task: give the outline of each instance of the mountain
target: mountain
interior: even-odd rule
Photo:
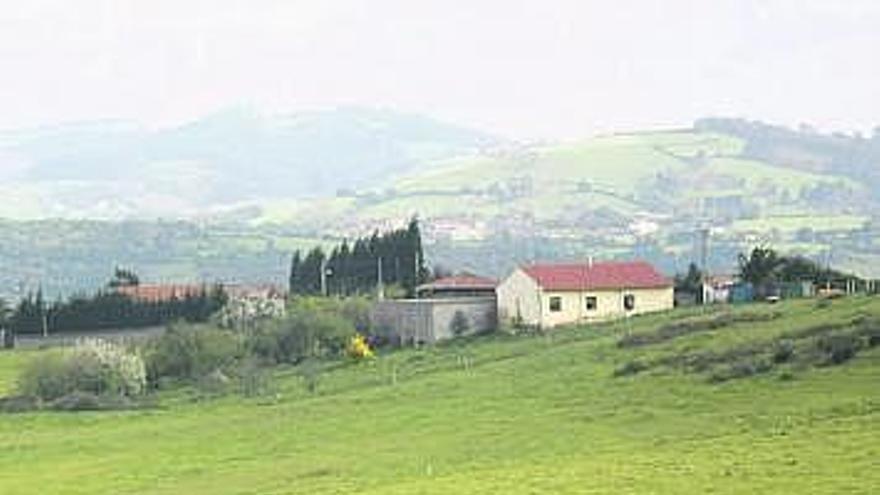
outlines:
[[[238,202],[310,196],[333,195],[336,191],[375,185],[386,177],[441,159],[473,153],[484,147],[496,145],[500,140],[488,134],[438,122],[429,118],[384,110],[345,108],[336,110],[271,116],[244,109],[225,111],[185,125],[168,129],[152,130],[127,122],[93,122],[0,133],[0,216],[15,218],[65,217],[114,219],[188,216]]]

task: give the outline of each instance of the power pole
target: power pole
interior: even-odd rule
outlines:
[[[326,258],[322,258],[320,264],[320,291],[322,296],[327,297],[327,281],[326,279],[327,275]]]
[[[377,258],[377,300],[384,300],[384,293],[383,272],[382,265],[383,259],[381,256]]]
[[[711,232],[710,228],[704,226],[698,230],[700,237],[700,264],[701,272],[700,289],[701,305],[705,305],[707,302],[707,291],[706,286],[709,282],[709,244]]]

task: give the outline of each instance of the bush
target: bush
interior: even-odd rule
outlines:
[[[773,362],[777,364],[788,362],[794,356],[795,350],[795,346],[793,341],[786,339],[775,342],[772,356]]]
[[[227,371],[234,368],[243,355],[242,347],[238,336],[232,332],[209,326],[184,324],[170,326],[163,334],[148,341],[145,346],[145,354],[149,380],[152,386],[157,386],[162,379],[181,380],[198,380],[218,370]]]
[[[880,320],[872,319],[866,319],[858,323],[859,327],[857,332],[859,336],[863,337],[867,346],[872,348],[880,345]]]
[[[346,352],[350,357],[360,360],[373,358],[375,356],[367,341],[363,336],[358,334],[359,335],[352,336],[347,347]]]
[[[73,349],[48,352],[31,361],[19,377],[19,390],[22,395],[37,397],[45,401],[52,401],[74,393],[84,393],[99,396],[135,396],[144,393],[146,385],[146,370],[144,362],[138,355],[128,351],[122,346],[97,339],[87,339],[79,342]]]
[[[619,377],[633,375],[637,374],[650,368],[645,362],[637,361],[630,361],[626,363],[622,366],[618,368],[614,371],[614,376]]]
[[[839,334],[837,335],[825,335],[817,339],[816,344],[817,349],[822,355],[822,361],[818,364],[827,365],[836,365],[841,364],[853,358],[859,350],[860,344],[859,340],[856,336],[847,334]]]
[[[30,396],[20,396],[0,397],[0,412],[9,413],[15,413],[32,411],[40,408],[41,402],[38,397]]]
[[[710,382],[716,383],[736,379],[744,378],[758,374],[765,373],[772,369],[772,365],[766,361],[758,359],[759,360],[745,360],[736,362],[721,370],[713,373],[709,378]]]
[[[286,318],[268,323],[258,328],[249,339],[248,348],[259,357],[275,363],[297,363],[307,358],[342,354],[351,337],[356,334],[353,323],[336,312],[327,311],[318,305],[307,302],[291,310]]]
[[[470,323],[466,315],[463,311],[459,310],[454,313],[454,314],[452,319],[450,323],[450,329],[453,335],[457,337],[466,334],[470,329]]]

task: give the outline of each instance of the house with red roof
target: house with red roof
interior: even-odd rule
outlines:
[[[605,320],[672,309],[674,304],[674,282],[660,273],[649,263],[639,261],[589,262],[581,263],[536,264],[519,267],[496,288],[499,321],[548,328],[560,325]]]

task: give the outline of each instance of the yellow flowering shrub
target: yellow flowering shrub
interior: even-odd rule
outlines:
[[[350,340],[346,350],[348,355],[356,359],[367,359],[375,357],[373,350],[370,347],[364,336],[356,333]]]

